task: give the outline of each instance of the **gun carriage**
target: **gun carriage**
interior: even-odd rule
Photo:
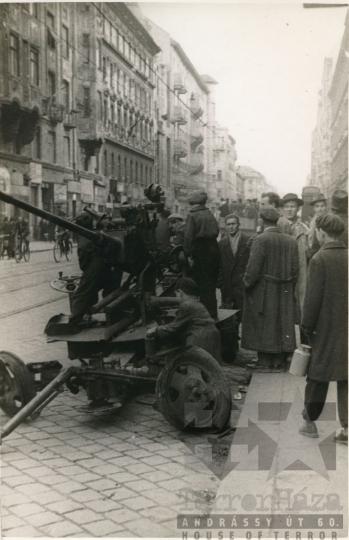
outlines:
[[[58,361],[25,364],[14,354],[4,351],[0,352],[0,408],[12,418],[2,428],[1,436],[5,437],[29,416],[35,419],[50,402],[66,388],[75,395],[82,389],[87,393],[88,403],[84,410],[91,413],[116,410],[121,407],[133,391],[155,387],[155,408],[160,411],[168,422],[179,429],[192,428],[221,430],[229,420],[231,407],[230,389],[219,363],[207,352],[199,347],[185,345],[168,347],[146,338],[147,329],[156,323],[163,324],[172,321],[178,301],[174,294],[175,284],[180,275],[180,267],[178,263],[179,245],[165,256],[156,249],[155,230],[158,222],[156,214],[164,208],[160,186],[151,185],[144,192],[150,202],[139,206],[121,205],[119,218],[114,219],[85,207],[96,223],[94,230],[88,230],[76,224],[37,208],[0,191],[0,199],[72,231],[102,248],[112,264],[120,264],[128,276],[121,286],[92,307],[89,317],[78,333],[70,333],[68,315],[59,314],[50,319],[45,329],[48,342],[66,341],[69,360],[80,360],[80,366],[72,365],[64,369]],[[60,277],[52,282],[51,286],[72,296],[79,280],[79,276],[64,276],[60,272]],[[222,335],[235,332],[234,315],[237,311],[220,309],[217,327],[223,330]]]

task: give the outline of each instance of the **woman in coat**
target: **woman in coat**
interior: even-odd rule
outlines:
[[[302,330],[308,337],[313,351],[307,373],[307,383],[305,391],[305,408],[303,412],[304,421],[298,430],[300,434],[310,437],[318,437],[317,428],[315,422],[319,417],[323,409],[330,381],[337,381],[338,405],[339,418],[343,429],[341,433],[334,438],[336,442],[347,444],[348,438],[348,358],[348,254],[344,243],[337,239],[344,230],[344,224],[338,216],[326,214],[317,218],[316,222],[317,236],[321,247],[311,260],[308,271],[306,291],[302,321]]]

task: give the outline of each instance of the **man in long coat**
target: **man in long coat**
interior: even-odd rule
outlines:
[[[262,372],[279,371],[284,371],[287,357],[296,348],[295,329],[295,297],[294,293],[298,272],[298,263],[297,244],[294,238],[279,231],[277,224],[279,213],[274,207],[264,206],[259,212],[264,224],[264,231],[256,237],[252,245],[249,261],[244,279],[244,306],[242,322],[242,347],[258,351],[258,362],[247,366]]]
[[[331,208],[334,214],[339,216],[342,221],[343,221],[345,228],[339,239],[343,242],[348,249],[348,192],[344,190],[336,190],[333,194],[331,200]]]
[[[339,236],[343,233],[345,226],[338,216],[326,214],[317,218],[316,223],[318,239],[321,247],[311,260],[309,265],[302,323],[303,332],[309,337],[312,353],[307,373],[307,383],[305,391],[305,408],[303,412],[304,421],[298,430],[301,434],[310,437],[319,437],[315,422],[321,414],[325,402],[330,381],[337,381],[338,411],[342,428],[342,432],[334,438],[337,443],[348,444],[348,264],[348,251],[343,242],[338,240]]]
[[[217,286],[221,289],[222,297],[222,304],[227,306],[229,305],[238,310],[237,318],[240,323],[242,319],[243,301],[243,280],[250,254],[250,249],[248,245],[249,237],[240,231],[240,219],[236,214],[231,214],[225,217],[225,225],[228,235],[222,240],[218,244],[221,256],[221,263]]]
[[[188,214],[185,228],[183,249],[185,254],[192,265],[192,273],[191,277],[197,282],[200,292],[200,301],[206,308],[213,319],[217,318],[217,311],[216,288],[220,264],[219,260],[220,254],[217,242],[217,238],[219,234],[219,229],[217,221],[209,209],[205,206],[207,199],[207,193],[199,191],[194,191],[189,198],[189,203],[191,207],[190,213]]]

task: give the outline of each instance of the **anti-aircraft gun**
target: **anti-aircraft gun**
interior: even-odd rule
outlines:
[[[93,324],[88,323],[79,333],[71,334],[69,327],[69,316],[57,315],[51,318],[45,330],[49,342],[66,341],[69,360],[80,360],[81,366],[70,366],[64,369],[58,361],[24,364],[16,355],[4,351],[0,352],[0,408],[12,418],[2,428],[1,436],[5,437],[29,416],[36,418],[49,403],[66,388],[75,395],[82,389],[86,392],[89,402],[84,412],[112,411],[121,407],[132,391],[144,387],[155,386],[155,406],[172,425],[179,429],[188,427],[222,429],[229,419],[231,406],[230,390],[220,365],[210,354],[199,347],[179,344],[171,348],[159,345],[155,340],[146,338],[147,329],[156,323],[163,324],[172,320],[178,303],[174,293],[175,283],[180,275],[180,267],[177,263],[178,246],[169,253],[166,260],[160,255],[155,243],[155,231],[157,224],[157,213],[163,211],[162,192],[159,186],[152,185],[144,192],[150,202],[135,207],[127,204],[120,206],[120,217],[112,218],[89,209],[84,209],[95,219],[95,230],[91,231],[71,222],[28,204],[0,191],[0,200],[34,214],[78,234],[104,249],[108,256],[115,257],[128,276],[121,286],[92,307]],[[62,276],[52,283],[53,288],[72,294],[75,279]],[[235,311],[220,309],[218,327],[230,324],[233,332]]]

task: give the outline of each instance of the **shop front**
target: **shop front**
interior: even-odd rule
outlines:
[[[77,215],[81,212],[81,207],[82,205],[81,200],[82,188],[82,184],[76,181],[68,180],[67,185],[68,210],[68,214],[69,218],[75,219]]]

